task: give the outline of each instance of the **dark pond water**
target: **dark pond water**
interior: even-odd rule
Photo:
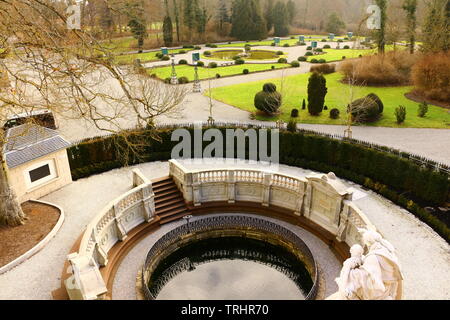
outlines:
[[[214,300],[250,299],[255,300],[303,300],[311,289],[313,282],[302,261],[283,247],[274,245],[258,240],[236,237],[227,237],[225,238],[214,238],[194,242],[178,249],[161,262],[151,276],[148,286],[153,295],[159,300],[187,299]]]

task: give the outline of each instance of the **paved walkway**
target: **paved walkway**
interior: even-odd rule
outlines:
[[[60,275],[68,252],[75,241],[89,222],[110,201],[131,188],[131,168],[122,168],[75,182],[43,198],[43,200],[58,204],[64,208],[66,217],[64,224],[54,239],[41,251],[19,266],[0,276],[0,299],[51,299],[51,292],[60,286]],[[361,208],[380,231],[397,249],[402,264],[405,277],[405,299],[450,299],[450,248],[448,244],[428,227],[406,211],[377,195],[363,190],[360,186],[352,185],[359,191],[368,195],[356,200],[357,205]],[[154,162],[137,166],[151,179],[168,175],[168,162]],[[300,176],[312,173],[310,171],[292,167],[280,166],[279,172]],[[129,277],[135,277],[135,270],[131,270]],[[239,168],[245,165],[239,164]]]

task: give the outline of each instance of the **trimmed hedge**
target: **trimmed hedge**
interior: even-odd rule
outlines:
[[[335,172],[337,176],[354,182],[371,189],[397,204],[405,208],[430,226],[450,243],[450,230],[446,224],[423,208],[429,206],[442,206],[449,201],[450,183],[448,175],[424,168],[407,159],[385,152],[377,151],[358,144],[300,132],[294,132],[281,131],[280,136],[280,163],[325,172]],[[76,180],[124,166],[153,161],[166,161],[170,159],[172,148],[179,142],[171,142],[172,129],[158,130],[159,141],[152,139],[148,131],[142,131],[128,135],[127,139],[144,145],[139,151],[140,156],[130,153],[124,152],[124,138],[113,136],[81,143],[68,149],[69,159],[73,180]],[[205,147],[210,142],[205,142]]]

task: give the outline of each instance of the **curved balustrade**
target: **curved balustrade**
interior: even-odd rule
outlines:
[[[152,188],[152,183],[138,170],[133,170],[133,189],[108,204],[93,220],[87,227],[81,242],[78,253],[70,254],[68,258],[72,268],[72,276],[65,281],[66,288],[71,299],[96,299],[107,291],[105,284],[99,271],[99,266],[106,266],[108,262],[108,252],[118,241],[122,241],[126,239],[128,233],[140,224],[153,220],[155,214],[154,195]]]

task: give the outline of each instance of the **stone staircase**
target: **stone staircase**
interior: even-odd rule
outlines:
[[[155,205],[156,215],[161,219],[159,224],[164,224],[181,218],[189,214],[189,212],[186,205],[182,194],[171,177],[166,177],[153,181],[153,190],[155,194]]]

